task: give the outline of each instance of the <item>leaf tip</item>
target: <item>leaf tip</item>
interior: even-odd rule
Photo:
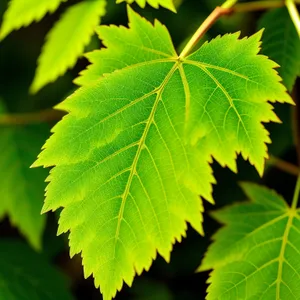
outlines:
[[[0,42],[4,40],[7,35],[8,34],[3,33],[3,31],[0,31]]]
[[[205,268],[206,267],[202,264],[204,263],[202,261],[201,263],[194,272],[195,273],[199,273],[207,271],[209,269]]]
[[[264,173],[265,165],[265,161],[262,166],[257,167],[255,166],[258,173],[261,179],[263,177]]]
[[[30,95],[34,95],[38,93],[37,92],[42,88],[42,85],[38,84],[36,80],[36,77],[35,77],[29,89],[29,93]]]
[[[36,161],[32,163],[29,168],[36,168],[40,166],[41,165],[37,164],[37,161]]]
[[[12,31],[13,30],[6,28],[8,27],[4,25],[6,24],[3,22],[1,27],[0,28],[0,41],[3,41]]]
[[[136,12],[129,4],[127,4],[127,8],[128,22],[129,27],[135,26],[135,24],[138,25],[138,22],[142,21],[146,21],[143,17]]]
[[[40,153],[36,159],[30,166],[29,168],[45,167],[43,162],[41,160],[41,154],[43,153]],[[44,149],[44,145],[43,148],[41,149]]]
[[[45,202],[41,210],[40,214],[42,215],[52,210],[51,209],[47,204],[46,206],[46,204]]]
[[[169,6],[164,8],[166,8],[173,12],[173,13],[177,13],[177,11],[175,6],[172,0],[172,4]]]

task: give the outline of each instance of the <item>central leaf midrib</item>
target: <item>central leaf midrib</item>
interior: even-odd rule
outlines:
[[[282,242],[279,256],[278,261],[278,274],[276,282],[276,299],[278,300],[282,299],[280,297],[280,290],[282,279],[283,264],[285,259],[284,256],[286,248],[287,242],[288,244],[288,239],[291,227],[292,227],[293,220],[296,214],[296,212],[292,207],[289,212],[289,216],[284,233],[282,238]]]
[[[296,216],[297,210],[289,209],[291,210],[287,213],[277,218],[276,218],[276,222],[280,220],[284,217],[285,219],[288,215],[288,220],[286,226],[285,225],[285,230],[282,238],[280,238],[282,241],[280,251],[278,258],[275,258],[267,262],[258,268],[253,272],[247,276],[237,284],[233,287],[236,287],[254,275],[259,271],[272,264],[276,262],[278,262],[278,274],[277,279],[270,285],[273,285],[276,281],[276,300],[280,300],[280,287],[282,280],[282,269],[284,261],[284,255],[287,243],[288,243],[288,238],[290,230],[291,229],[294,217]],[[229,292],[232,288],[231,288],[227,290],[222,294],[223,295]],[[263,227],[261,226],[258,228],[260,229]],[[267,223],[270,224],[270,222]]]
[[[170,70],[161,84],[158,88],[156,88],[157,95],[148,119],[144,130],[140,140],[138,148],[132,164],[130,172],[122,198],[121,206],[119,211],[117,229],[116,227],[115,241],[114,252],[115,252],[116,246],[120,231],[120,226],[123,218],[124,210],[127,198],[128,197],[133,178],[136,171],[136,167],[140,157],[141,152],[145,143],[146,138],[155,115],[158,104],[161,98],[162,91],[178,67],[181,62],[177,61],[174,65],[171,70]]]

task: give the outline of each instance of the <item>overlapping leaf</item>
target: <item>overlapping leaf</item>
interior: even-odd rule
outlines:
[[[10,0],[8,9],[5,13],[3,18],[3,22],[0,31],[0,39],[2,39],[10,33],[10,32],[23,26],[27,26],[34,21],[38,21],[48,12],[52,13],[57,9],[60,3],[68,0],[28,0]]]
[[[273,69],[277,64],[258,54],[261,32],[251,37],[240,40],[238,34],[230,34],[215,39],[187,57],[178,57],[165,27],[156,21],[153,26],[129,9],[130,28],[100,26],[99,33],[107,48],[92,54],[94,63],[79,79],[80,83],[86,85],[57,107],[70,113],[53,128],[54,135],[47,141],[35,165],[54,166],[49,177],[44,212],[64,207],[60,218],[59,233],[70,231],[70,241],[71,255],[82,252],[85,276],[94,275],[96,286],[100,286],[105,299],[111,299],[122,286],[123,280],[130,286],[136,271],[139,275],[143,269],[148,269],[157,252],[168,261],[173,242],[185,234],[187,220],[201,234],[202,208],[198,194],[212,202],[211,185],[214,181],[209,164],[212,156],[222,164],[236,170],[236,152],[240,152],[262,173],[267,152],[265,143],[270,141],[268,135],[261,122],[278,121],[268,101],[293,102],[279,82],[280,78]]]
[[[31,300],[41,300],[69,300],[74,299],[68,290],[65,277],[48,263],[39,255],[22,243],[11,240],[2,240],[0,243],[0,300],[12,300],[16,299]]]
[[[278,63],[280,66],[279,72],[288,90],[291,91],[299,72],[300,64],[300,40],[294,25],[286,8],[279,8],[270,11],[265,14],[260,21],[259,28],[265,28],[265,33],[263,39],[263,43],[262,52]]]
[[[254,299],[298,299],[300,294],[299,282],[300,278],[300,267],[299,263],[300,257],[300,240],[299,236],[300,228],[300,219],[299,210],[294,207],[289,207],[282,197],[267,188],[251,184],[244,184],[243,189],[252,202],[237,204],[214,213],[214,217],[220,222],[226,225],[213,236],[214,241],[205,257],[200,270],[214,269],[209,280],[210,284],[207,299]]]
[[[45,216],[40,214],[43,203],[44,190],[45,186],[44,181],[47,173],[43,170],[30,170],[29,167],[36,156],[43,142],[47,136],[48,129],[44,126],[39,124],[25,127],[0,126],[0,186],[1,199],[0,204],[0,219],[7,215],[12,223],[17,226],[33,247],[37,249],[41,248],[41,240],[43,231],[45,224]],[[0,115],[4,111],[2,103],[0,101]]]
[[[144,8],[146,4],[147,3],[153,7],[155,8],[159,8],[159,6],[165,7],[166,8],[174,12],[176,11],[175,6],[174,8],[173,0],[118,0],[116,1],[117,3],[126,2],[130,4],[131,4],[134,2],[136,2],[140,7]]]
[[[105,8],[106,0],[86,0],[75,5],[68,9],[62,17],[61,20],[56,23],[49,33],[41,54],[38,60],[38,65],[35,77],[31,87],[31,92],[36,92],[46,84],[53,81],[76,63],[78,57],[83,53],[85,45],[88,44],[96,26],[99,24],[100,17],[105,14]]]

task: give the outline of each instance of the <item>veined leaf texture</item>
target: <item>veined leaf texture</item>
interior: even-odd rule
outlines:
[[[207,300],[218,299],[222,300],[229,299],[298,299],[300,294],[299,281],[300,271],[299,258],[300,238],[299,240],[300,224],[299,209],[289,206],[282,197],[267,188],[253,184],[245,183],[242,186],[250,201],[230,206],[213,213],[214,218],[225,225],[213,237],[214,243],[210,246],[199,270],[214,269],[209,280],[209,284]]]
[[[34,165],[53,166],[48,179],[44,212],[63,208],[59,223],[59,233],[70,231],[69,235],[71,255],[82,252],[85,277],[93,274],[96,286],[100,286],[105,300],[111,299],[122,286],[124,281],[131,286],[135,274],[149,269],[158,251],[168,262],[173,243],[184,236],[188,222],[202,234],[202,204],[199,196],[212,202],[212,185],[215,181],[210,165],[212,158],[236,172],[236,158],[238,152],[262,174],[267,153],[266,143],[270,142],[269,134],[261,122],[279,122],[269,102],[280,102],[293,103],[274,68],[279,66],[265,56],[258,54],[260,47],[261,31],[251,37],[240,39],[238,33],[219,36],[186,57],[177,56],[167,29],[157,21],[152,25],[129,8],[129,28],[113,26],[100,26],[98,32],[106,48],[89,54],[92,64],[77,81],[84,86],[56,107],[69,113],[52,129],[53,133]]]

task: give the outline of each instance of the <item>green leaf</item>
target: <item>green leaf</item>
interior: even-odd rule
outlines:
[[[290,92],[292,89],[298,74],[300,66],[300,40],[294,25],[286,8],[285,7],[268,11],[261,19],[259,23],[259,28],[265,28],[265,33],[263,39],[263,43],[262,52],[278,63],[281,67],[278,71],[282,78],[284,83]]]
[[[223,165],[227,165],[236,170],[236,152],[240,152],[262,173],[265,159],[267,155],[265,142],[269,142],[268,134],[261,123],[277,119],[268,100],[293,103],[279,82],[280,78],[273,69],[277,64],[258,54],[261,32],[247,39],[238,40],[239,34],[230,34],[215,39],[187,57],[177,57],[167,29],[156,20],[154,26],[129,9],[129,28],[102,25],[98,31],[106,48],[94,53],[98,61],[82,75],[81,82],[88,84],[57,107],[70,113],[52,129],[54,133],[46,143],[35,165],[54,166],[50,173],[43,212],[63,207],[59,223],[59,233],[70,231],[70,241],[71,255],[82,252],[85,276],[94,275],[96,287],[100,285],[105,300],[111,299],[122,286],[124,280],[128,285],[132,283],[135,273],[140,274],[144,269],[148,270],[157,252],[169,262],[172,243],[184,236],[188,221],[198,232],[202,233],[202,206],[198,194],[212,202],[212,185],[215,181],[209,164],[212,156]]]
[[[84,52],[84,47],[88,44],[96,26],[98,25],[101,16],[105,15],[105,10],[106,0],[87,0],[77,4],[68,9],[62,17],[51,30],[48,35],[47,40],[44,46],[41,54],[38,60],[38,65],[33,83],[30,89],[32,93],[35,93],[49,82],[53,82],[59,76],[65,73],[66,70],[74,66],[78,58]]]
[[[13,300],[17,299],[28,300],[71,300],[73,298],[67,288],[67,282],[65,277],[51,265],[43,259],[43,257],[32,250],[27,246],[21,242],[10,240],[1,240],[0,245],[0,300]]]
[[[214,242],[210,247],[204,259],[200,270],[214,269],[209,280],[210,284],[207,299],[280,299],[298,299],[300,294],[299,283],[300,275],[299,254],[300,244],[299,234],[300,230],[300,217],[298,209],[288,206],[284,199],[273,191],[261,186],[247,183],[242,185],[245,192],[251,201],[234,205],[213,213],[214,218],[225,225],[213,238]]]
[[[42,19],[47,12],[52,13],[57,9],[61,2],[64,2],[68,0],[25,0],[27,1],[21,0],[10,0],[8,9],[5,13],[3,18],[3,22],[0,31],[0,40],[5,38],[11,31],[18,29],[24,26],[27,26],[34,21],[38,21]]]
[[[21,232],[35,249],[41,249],[42,236],[45,225],[45,216],[40,214],[43,203],[46,173],[44,169],[36,170],[28,169],[36,156],[43,142],[47,138],[48,128],[39,124],[25,127],[15,126],[0,126],[0,179],[1,177],[0,186],[1,195],[0,208],[0,219],[8,215],[12,224],[18,227]],[[4,110],[0,101],[0,117]]]
[[[126,3],[131,4],[134,2],[136,2],[140,7],[144,8],[146,4],[147,3],[153,7],[157,9],[160,5],[161,6],[170,10],[174,12],[176,12],[175,6],[174,5],[173,0],[117,0],[116,3],[128,2]]]

